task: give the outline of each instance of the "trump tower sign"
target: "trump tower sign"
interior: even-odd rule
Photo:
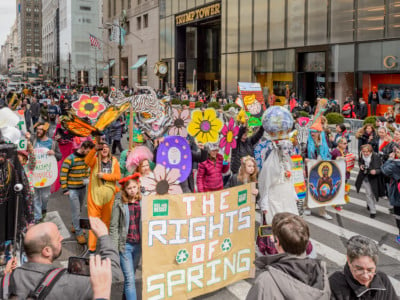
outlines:
[[[253,263],[255,256],[255,198],[251,192],[255,187],[252,183],[216,192],[174,195],[159,195],[147,197],[142,203],[143,299],[187,299],[217,290],[237,281],[254,276],[255,270]]]

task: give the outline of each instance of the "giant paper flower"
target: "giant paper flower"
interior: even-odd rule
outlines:
[[[77,116],[83,118],[87,117],[90,119],[97,119],[100,113],[105,110],[106,107],[100,101],[98,96],[94,96],[90,97],[89,95],[81,95],[78,101],[72,102],[72,106],[76,112]]]
[[[153,177],[147,176],[141,177],[141,183],[145,190],[152,194],[164,195],[165,194],[181,194],[183,193],[181,188],[177,181],[180,177],[180,169],[171,169],[168,171],[163,165],[157,164],[153,172],[154,176]]]
[[[185,109],[181,111],[175,108],[172,108],[173,116],[173,124],[171,128],[169,130],[169,135],[172,136],[176,136],[174,135],[181,136],[185,138],[186,138],[188,133],[187,130],[187,126],[189,125],[190,121],[190,113],[189,109]]]
[[[192,115],[192,119],[189,125],[188,129],[188,133],[192,136],[199,142],[204,143],[202,144],[209,143],[214,143],[218,142],[219,134],[223,124],[221,120],[217,118],[215,110],[211,108],[207,108],[204,112],[197,110],[193,111]]]
[[[230,153],[231,148],[234,149],[236,148],[237,144],[235,137],[236,137],[239,131],[239,126],[235,126],[233,117],[232,119],[231,117],[228,124],[228,127],[225,123],[224,125],[221,132],[223,136],[221,140],[220,141],[220,146],[221,148],[225,147],[224,152],[227,155],[231,154]]]

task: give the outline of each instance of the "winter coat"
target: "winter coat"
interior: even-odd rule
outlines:
[[[330,285],[332,294],[331,299],[340,300],[350,300],[354,299],[365,300],[393,300],[398,299],[395,291],[387,275],[378,271],[372,281],[369,288],[361,284],[355,280],[347,263],[346,264],[343,271],[338,271],[332,274],[329,278]]]
[[[228,172],[229,168],[229,164],[223,164],[223,157],[221,154],[217,154],[216,161],[214,162],[209,157],[206,161],[199,163],[198,168],[197,179],[197,183],[199,192],[217,191],[223,189],[223,181],[222,174]]]
[[[391,206],[400,206],[400,193],[398,184],[400,183],[400,161],[399,159],[393,160],[395,159],[390,159],[385,162],[385,163],[381,168],[383,174],[384,174],[390,178],[390,180],[388,190],[388,195],[390,202]]]
[[[342,115],[346,118],[356,118],[356,115],[354,111],[355,110],[355,106],[350,104],[351,103],[347,103],[343,106],[342,111]]]
[[[370,135],[369,135],[365,132],[362,131],[362,129],[361,129],[356,132],[356,137],[358,140],[358,153],[360,153],[361,149],[362,146],[366,144],[371,144],[371,145],[376,153],[377,151],[376,138],[376,134],[377,133],[373,132],[371,134],[373,137],[371,141],[369,139]]]
[[[301,300],[322,299],[320,300],[330,299],[331,294],[327,275],[325,262],[314,259],[306,258],[305,254],[299,256],[295,256],[284,253],[276,255],[257,257],[255,265],[265,271],[260,274],[256,280],[254,285],[250,290],[246,298],[248,300],[270,300],[268,299],[281,300],[292,299]]]
[[[113,140],[120,141],[122,137],[123,123],[123,122],[117,120],[113,122],[110,127],[110,131],[111,139]]]
[[[129,219],[129,215],[126,215],[126,210],[124,206],[125,205],[120,198],[118,198],[114,201],[112,215],[110,225],[109,233],[114,245],[120,253],[124,253],[125,251],[126,242],[128,233],[128,229],[126,225],[128,221],[127,218]]]
[[[264,131],[263,127],[260,127],[258,131],[248,138],[242,143],[241,138],[248,128],[241,126],[237,138],[237,147],[232,150],[231,163],[231,169],[232,173],[236,174],[240,168],[241,162],[241,158],[250,155],[248,156],[254,157],[254,150],[256,143],[260,140],[263,135]]]
[[[367,117],[368,113],[368,108],[364,101],[363,103],[362,103],[359,104],[359,107],[357,111],[357,115],[358,119],[364,120]]]
[[[367,176],[373,193],[377,201],[379,197],[385,196],[386,191],[381,170],[381,164],[382,166],[381,160],[377,153],[372,153],[371,161],[368,169],[363,171],[361,167],[355,183],[357,193],[359,193],[361,187],[365,177]],[[364,160],[360,155],[359,162],[360,167],[365,164]],[[375,170],[376,174],[374,175],[370,174],[370,170]]]
[[[52,289],[46,299],[89,299],[87,300],[93,299],[93,291],[89,276],[83,276],[67,273],[62,275]],[[34,290],[48,271],[59,266],[49,264],[28,262],[14,270],[13,275],[12,274],[15,284],[15,290],[13,294],[16,294],[17,299],[27,299],[30,291]],[[120,266],[120,258],[108,235],[104,235],[99,238],[99,252],[103,260],[104,259],[109,258],[111,261],[111,269],[113,280],[113,282],[120,281],[123,277]]]

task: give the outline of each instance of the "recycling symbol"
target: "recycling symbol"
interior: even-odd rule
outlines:
[[[189,254],[187,250],[186,249],[182,249],[178,251],[176,258],[177,263],[180,264],[184,263],[188,260],[189,256]]]
[[[230,250],[232,246],[231,240],[230,238],[226,238],[221,245],[221,248],[223,252],[226,252]]]

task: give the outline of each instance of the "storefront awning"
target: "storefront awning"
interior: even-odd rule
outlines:
[[[103,69],[103,70],[107,70],[112,67],[115,63],[115,60],[110,60],[110,63],[106,65]]]
[[[137,69],[143,65],[147,60],[147,56],[142,56],[144,57],[140,57],[136,63],[132,66],[131,65],[130,69]]]

